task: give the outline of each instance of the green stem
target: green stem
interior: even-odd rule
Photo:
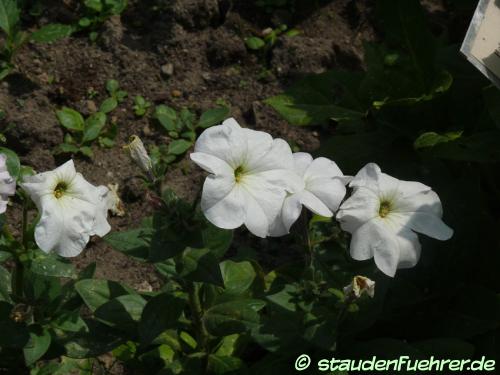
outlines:
[[[22,247],[21,251],[16,254],[16,266],[13,272],[14,279],[13,292],[19,299],[23,299],[23,288],[24,272],[24,268],[23,261],[19,258],[28,251],[28,213],[28,206],[25,201],[23,204],[22,219],[22,234],[21,232],[22,240]]]
[[[314,266],[315,256],[312,244],[310,239],[309,232],[309,225],[308,214],[306,210],[303,210],[300,217],[302,230],[302,234],[305,251],[305,265],[307,270],[311,273],[311,278],[313,282],[315,279],[315,271]]]
[[[28,250],[28,235],[27,231],[28,221],[28,208],[26,203],[23,204],[22,221],[22,244],[25,252],[26,251]]]
[[[203,311],[199,296],[200,291],[197,283],[192,282],[188,282],[187,287],[188,293],[189,303],[193,317],[193,323],[196,331],[197,337],[197,341],[204,352],[208,354],[208,334],[202,320],[203,316]]]

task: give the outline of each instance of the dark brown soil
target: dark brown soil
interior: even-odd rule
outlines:
[[[362,42],[373,39],[371,2],[339,1],[318,1],[316,6],[308,6],[306,10],[293,13],[281,11],[268,14],[253,5],[253,1],[203,0],[173,0],[162,2],[161,10],[152,10],[153,1],[132,1],[125,13],[106,22],[96,43],[89,42],[88,35],[79,35],[51,44],[27,44],[16,58],[18,72],[7,78],[0,86],[0,108],[6,112],[7,145],[18,152],[24,164],[31,165],[38,171],[50,170],[71,156],[54,155],[54,148],[63,141],[63,131],[56,119],[55,110],[63,106],[69,106],[87,114],[105,98],[104,84],[109,79],[116,79],[130,96],[111,114],[120,127],[116,146],[110,150],[93,146],[95,156],[93,160],[75,157],[77,168],[91,182],[97,184],[118,183],[127,211],[125,217],[110,217],[110,223],[115,231],[134,227],[153,210],[144,199],[144,189],[139,182],[130,178],[138,172],[121,148],[131,134],[138,134],[149,145],[171,142],[169,138],[148,119],[135,117],[132,110],[132,97],[142,95],[156,104],[164,103],[175,108],[188,107],[198,112],[215,106],[216,101],[223,101],[231,105],[231,113],[242,125],[265,131],[294,143],[302,150],[311,151],[319,146],[319,134],[312,129],[291,127],[261,101],[280,92],[301,74],[321,72],[333,67],[358,70],[361,65]],[[113,250],[100,239],[95,237],[84,252],[74,260],[78,267],[97,262],[97,276],[124,282],[136,288],[145,290],[158,287],[158,279],[152,267],[134,261]],[[186,157],[168,170],[165,183],[186,199],[193,199],[204,175]],[[281,37],[269,55],[264,57],[246,50],[243,38],[283,23],[302,31],[296,37]],[[50,22],[71,22],[72,1],[56,2],[32,27]],[[169,77],[162,72],[162,65],[173,64],[173,74]],[[90,91],[97,91],[96,97],[89,98]],[[11,215],[18,216],[14,206]]]

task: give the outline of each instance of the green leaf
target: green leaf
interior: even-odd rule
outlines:
[[[50,24],[45,26],[44,26],[38,30],[31,34],[31,40],[40,43],[50,43],[65,38],[69,36],[73,33],[74,29],[72,25],[58,24]]]
[[[75,269],[71,262],[64,258],[60,257],[56,253],[51,253],[47,254],[41,251],[34,252],[30,263],[31,271],[40,275],[47,276],[58,277],[75,278],[77,277]]]
[[[106,89],[110,95],[112,95],[116,93],[116,92],[119,88],[119,84],[117,80],[111,79],[106,82]],[[97,0],[99,1],[101,0]]]
[[[63,143],[59,145],[59,150],[63,153],[69,153],[74,154],[78,152],[79,150],[79,148],[73,144]]]
[[[96,12],[99,13],[103,10],[103,5],[101,0],[85,0],[84,3],[84,5],[90,9],[91,9]]]
[[[93,156],[93,152],[91,148],[92,147],[87,146],[83,146],[79,148],[78,151],[88,158],[92,158]]]
[[[184,140],[185,139],[178,139],[180,140],[175,140],[170,143],[168,147],[168,153],[171,154],[176,155],[180,155],[186,152],[193,144],[193,142]]]
[[[12,254],[8,252],[4,251],[0,251],[0,263],[2,263],[11,258],[12,256]]]
[[[209,249],[200,249],[188,248],[183,251],[181,259],[177,266],[177,271],[180,275],[180,276],[192,281],[199,282],[206,282],[220,286],[224,285],[219,265],[216,257],[211,253]]]
[[[100,112],[107,113],[108,113],[114,110],[118,105],[117,99],[113,98],[115,97],[112,97],[105,99],[102,103],[100,107]]]
[[[56,111],[57,118],[62,126],[68,129],[78,131],[83,131],[85,122],[81,114],[73,109],[64,106],[61,110]]]
[[[146,305],[142,313],[141,320],[139,326],[139,333],[142,343],[147,344],[151,343],[154,340],[163,332],[169,328],[175,328],[184,309],[185,301],[179,298],[164,293],[152,298]]]
[[[146,236],[147,234],[145,228],[139,228],[123,232],[112,232],[104,237],[104,240],[115,249],[129,256],[131,256],[140,260],[147,260],[149,256],[149,242]]]
[[[422,134],[415,140],[414,145],[414,149],[419,149],[428,147],[432,147],[438,144],[447,142],[452,141],[461,137],[463,132],[461,131],[457,131],[455,132],[451,132],[445,133],[441,135],[437,133],[433,132],[427,132]]]
[[[154,117],[159,121],[163,128],[169,132],[177,130],[176,124],[177,120],[177,115],[174,109],[164,105],[160,105],[155,108],[155,112]]]
[[[205,325],[209,333],[215,336],[225,336],[236,333],[244,332],[259,325],[260,317],[258,311],[262,309],[265,305],[265,302],[261,300],[251,299],[243,299],[234,301],[222,303],[209,308],[204,314],[203,319]]]
[[[21,170],[21,166],[19,158],[15,152],[7,148],[1,147],[0,148],[0,154],[4,154],[7,157],[6,164],[7,169],[12,178],[17,179],[18,179]]]
[[[230,260],[226,260],[220,264],[223,279],[225,288],[225,293],[236,295],[241,295],[250,289],[256,277],[255,271],[251,263],[247,261],[239,262],[235,262]]]
[[[229,374],[241,373],[241,371],[244,366],[244,364],[242,360],[236,357],[226,356],[222,356],[210,354],[208,358],[208,367],[211,372],[217,375],[222,374]]]
[[[75,284],[75,288],[89,309],[94,312],[98,308],[112,299],[120,296],[129,294],[130,289],[114,281],[93,279],[80,280]]]
[[[258,37],[247,37],[249,38],[245,38],[245,43],[248,48],[252,50],[258,50],[264,47],[266,43],[265,42],[264,40]]]
[[[8,35],[12,35],[19,21],[20,10],[18,6],[16,0],[0,0],[0,28]]]
[[[144,308],[147,302],[139,294],[127,294],[115,298],[103,304],[96,309],[94,313],[95,317],[101,321],[113,327],[125,330],[132,330],[140,319]]]
[[[60,315],[55,318],[51,321],[51,326],[66,332],[70,332],[74,333],[81,332],[88,332],[88,326],[82,318],[79,311],[67,312],[65,311]]]
[[[85,129],[83,134],[82,143],[86,143],[94,140],[98,137],[106,123],[107,118],[105,114],[101,112],[97,112],[86,119],[85,124]]]
[[[203,245],[211,251],[217,258],[221,258],[226,252],[229,248],[233,240],[233,231],[219,228],[212,224],[207,221],[207,225],[202,231]]]
[[[24,354],[25,362],[27,366],[31,366],[45,354],[49,348],[51,343],[51,336],[49,332],[44,328],[37,326],[31,326],[30,329],[30,340],[26,345],[23,350]]]
[[[215,108],[204,112],[201,116],[197,126],[201,128],[207,128],[216,125],[220,124],[228,117],[230,110],[226,107],[222,107],[218,108]]]
[[[367,108],[359,102],[354,96],[360,81],[360,74],[337,71],[332,71],[316,75],[311,75],[298,82],[283,94],[266,99],[265,103],[271,106],[291,124],[300,126],[328,124],[329,120],[342,121],[359,121],[365,117]],[[335,90],[341,88],[340,92],[337,94]]]

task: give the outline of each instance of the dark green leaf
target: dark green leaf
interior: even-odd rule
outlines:
[[[414,142],[414,149],[418,149],[435,146],[435,145],[452,141],[461,137],[463,132],[461,130],[456,132],[451,132],[445,133],[441,135],[437,133],[433,132],[429,132],[421,134]]]
[[[51,336],[49,332],[45,329],[41,327],[37,326],[31,326],[30,329],[30,340],[26,345],[23,350],[24,354],[25,362],[27,366],[31,366],[45,354],[49,348],[51,343]]]
[[[87,146],[83,146],[78,149],[78,150],[80,153],[89,158],[92,158],[93,156],[93,152],[91,148],[92,147]]]
[[[104,240],[108,243],[115,249],[125,254],[141,260],[147,260],[149,255],[149,242],[147,236],[147,229],[139,228],[124,232],[113,232],[105,236]]]
[[[85,127],[83,136],[82,143],[84,143],[92,141],[98,137],[106,123],[106,119],[107,119],[105,114],[101,112],[97,112],[86,119],[85,123]]]
[[[179,298],[166,294],[161,294],[149,300],[144,309],[139,326],[139,333],[141,338],[141,342],[145,344],[149,344],[159,336],[163,332],[169,328],[175,328],[179,318],[183,311],[185,303],[185,301]]]
[[[62,126],[68,129],[78,131],[83,131],[85,122],[81,114],[73,109],[64,106],[61,110],[56,111],[57,118]]]
[[[264,47],[265,45],[265,41],[262,39],[258,37],[247,37],[249,38],[245,38],[245,42],[248,48],[254,50],[258,50]]]
[[[19,21],[20,10],[18,6],[16,0],[0,0],[0,28],[8,35],[12,34]]]
[[[114,281],[91,279],[78,281],[75,285],[77,291],[91,311],[94,311],[102,305],[115,298],[124,295],[129,294],[129,289]]]
[[[65,38],[71,35],[74,30],[71,25],[59,24],[50,24],[43,27],[31,34],[31,39],[36,42],[43,43],[47,43],[54,42],[61,39]]]
[[[118,102],[117,101],[114,97],[110,97],[110,98],[105,99],[102,103],[100,107],[100,112],[107,113],[108,113],[112,111],[118,106]]]
[[[193,142],[184,140],[182,139],[178,139],[180,140],[175,140],[170,143],[168,147],[168,153],[171,154],[176,155],[180,155],[186,152],[193,144]]]
[[[206,282],[220,286],[224,285],[217,258],[211,253],[209,249],[201,249],[187,248],[182,254],[181,260],[177,265],[177,272],[183,277],[189,280],[199,282]]]
[[[262,309],[265,305],[264,301],[252,299],[245,299],[241,300],[237,300],[216,305],[206,311],[203,318],[205,325],[210,334],[217,336],[226,336],[235,333],[245,332],[247,330],[257,326],[259,322],[260,318],[258,311]]]
[[[220,264],[223,280],[224,280],[225,292],[230,294],[239,295],[244,293],[250,289],[256,277],[255,271],[251,263],[247,261],[239,262],[235,262],[230,260],[226,260]]]
[[[130,330],[134,328],[136,323],[140,320],[143,310],[147,302],[140,296],[136,294],[127,294],[115,298],[99,306],[94,313],[95,317],[107,324],[116,328],[126,330]]]
[[[210,354],[208,358],[208,364],[210,371],[217,375],[222,374],[241,374],[244,364],[241,359],[235,357],[227,356],[222,356]]]
[[[233,238],[233,231],[231,230],[221,229],[208,222],[206,226],[202,231],[203,243],[204,247],[208,248],[216,257],[221,258],[226,252],[229,248],[232,242]]]
[[[76,278],[76,272],[74,267],[71,262],[64,258],[59,257],[56,253],[51,253],[47,254],[41,251],[36,251],[33,255],[30,265],[32,272],[45,276],[59,277]]]
[[[220,124],[228,117],[229,113],[229,108],[223,107],[218,108],[214,108],[204,112],[201,116],[197,126],[203,128],[207,128],[216,125]]]
[[[9,272],[9,271],[2,266],[0,266],[0,301],[5,301],[10,302],[11,300],[10,296],[11,290],[11,276]]]
[[[63,143],[59,145],[59,150],[63,153],[69,153],[73,154],[78,152],[79,150],[79,148],[73,144]]]

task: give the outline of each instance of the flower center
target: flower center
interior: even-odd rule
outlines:
[[[384,218],[390,213],[392,209],[392,205],[390,201],[386,200],[384,200],[380,202],[379,212],[379,216],[383,218]]]
[[[237,183],[240,182],[244,174],[244,170],[242,166],[240,166],[236,168],[234,172],[235,179]]]
[[[64,182],[59,182],[56,186],[54,190],[54,196],[58,199],[62,197],[65,192],[68,188],[68,185]]]

